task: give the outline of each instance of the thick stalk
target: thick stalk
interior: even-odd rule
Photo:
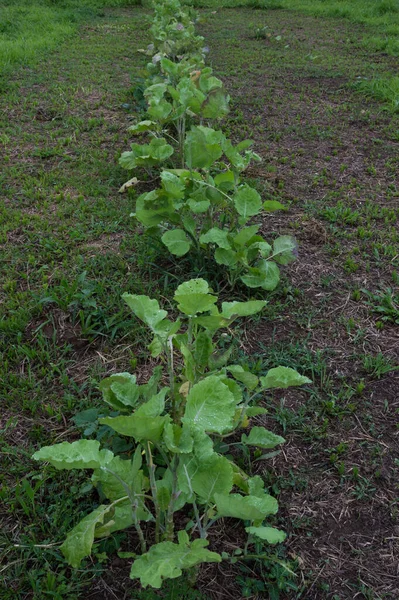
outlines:
[[[205,539],[207,536],[206,532],[202,525],[200,516],[198,508],[195,500],[195,496],[194,492],[192,488],[190,477],[187,471],[187,469],[185,465],[184,464],[184,469],[189,489],[193,499],[192,501],[193,505],[194,512],[197,525],[200,535],[201,538]]]
[[[175,504],[179,494],[179,492],[177,489],[177,473],[178,459],[175,455],[171,464],[170,469],[172,473],[172,488],[171,497],[168,508],[167,512],[166,523],[166,529],[165,536],[167,541],[173,541],[174,533],[174,519],[173,519]]]
[[[147,442],[145,446],[145,452],[148,470],[149,472],[150,485],[154,504],[155,512],[155,542],[159,544],[160,538],[160,527],[161,513],[158,501],[157,493],[157,489],[155,477],[155,466],[153,462],[150,446],[150,442]]]

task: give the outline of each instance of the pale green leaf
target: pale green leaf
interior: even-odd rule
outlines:
[[[296,260],[298,253],[298,246],[296,240],[292,237],[287,235],[285,236],[281,236],[276,239],[273,244],[273,258],[278,264],[286,265]]]
[[[163,438],[168,450],[173,453],[185,454],[192,452],[194,441],[191,435],[189,428],[175,424],[170,423],[166,423],[164,427]]]
[[[241,365],[228,365],[227,369],[233,376],[237,380],[244,384],[250,391],[254,390],[257,386],[259,382],[258,377],[248,371],[245,371]]]
[[[113,511],[112,505],[107,506],[101,505],[88,515],[76,526],[68,533],[66,539],[60,548],[68,563],[75,568],[79,568],[82,559],[90,555],[94,540],[96,527],[102,524],[108,512]]]
[[[157,129],[157,125],[154,121],[148,120],[144,120],[128,128],[128,131],[132,132],[135,135],[152,130]]]
[[[184,569],[188,569],[198,564],[205,562],[221,562],[221,558],[219,554],[210,551],[205,548],[209,542],[203,539],[197,539],[190,543],[186,532],[178,532],[178,543],[168,542],[163,542],[153,545],[147,553],[143,555],[134,562],[131,569],[130,576],[132,579],[139,578],[141,584],[144,588],[150,586],[159,589],[162,585],[163,580],[168,579],[173,579],[181,576]]]
[[[228,250],[232,248],[228,240],[228,231],[215,227],[210,229],[204,234],[200,236],[200,243],[212,243],[216,244],[219,248],[223,248]]]
[[[296,370],[286,367],[280,366],[269,370],[266,376],[259,378],[263,389],[268,389],[277,388],[284,389],[293,386],[300,386],[307,383],[312,383],[310,379],[299,374]]]
[[[238,247],[243,247],[255,236],[259,229],[259,225],[251,225],[240,230],[238,234],[234,238],[234,242]]]
[[[227,495],[221,494],[215,494],[215,499],[218,516],[223,517],[230,517],[244,520],[257,521],[262,520],[267,516],[271,514],[276,514],[278,508],[278,504],[276,499],[266,494],[262,497],[250,496],[243,496],[239,494],[231,494]]]
[[[217,297],[209,294],[209,284],[203,279],[198,278],[185,282],[178,287],[175,294],[174,299],[178,304],[179,310],[185,314],[190,316],[211,310],[217,300]]]
[[[227,494],[231,491],[233,484],[233,471],[230,462],[223,456],[214,453],[211,458],[207,461],[199,463],[199,467],[191,481],[193,490],[199,498],[200,503],[207,504],[212,502],[216,493]]]
[[[285,442],[284,438],[269,431],[263,427],[253,427],[250,432],[248,436],[246,434],[242,434],[241,441],[243,444],[248,445],[269,449],[273,448],[276,446]]]
[[[267,305],[267,301],[259,300],[252,300],[254,301],[240,302],[222,302],[222,315],[229,319],[237,317],[242,317],[251,316],[260,312]]]
[[[99,388],[103,395],[104,401],[117,410],[126,410],[126,407],[136,407],[140,393],[140,388],[136,382],[136,376],[128,373],[119,373],[112,375],[101,382]]]
[[[167,231],[163,234],[161,239],[164,244],[172,254],[179,257],[184,255],[188,253],[191,247],[191,242],[184,230],[180,229],[175,229]]]
[[[237,265],[238,259],[237,253],[233,250],[229,250],[221,248],[217,248],[215,251],[215,259],[218,264],[222,264],[231,268]]]
[[[152,329],[155,333],[157,330],[159,325],[167,316],[167,311],[160,309],[158,301],[154,299],[150,299],[148,296],[142,295],[135,295],[124,293],[122,297],[126,303],[136,316]]]
[[[268,200],[263,203],[263,209],[267,212],[274,212],[280,210],[287,210],[285,206],[279,202],[275,200]]]
[[[234,396],[227,386],[216,376],[209,376],[193,386],[187,398],[185,413],[183,420],[188,426],[205,431],[218,433],[222,433],[232,426],[235,412],[236,404]]]
[[[259,213],[262,206],[262,201],[260,196],[257,191],[246,184],[243,184],[238,190],[233,197],[233,201],[237,211],[241,216],[247,219]]]
[[[203,126],[193,127],[186,135],[185,146],[185,154],[187,166],[191,169],[201,168],[206,169],[212,166],[215,161],[222,157],[223,152],[221,143],[224,138],[223,133]]]
[[[247,527],[246,530],[247,533],[253,535],[258,538],[266,541],[270,544],[276,544],[284,542],[286,538],[286,533],[280,530],[270,527],[257,527],[251,526],[253,527]]]
[[[46,461],[59,470],[64,469],[68,470],[75,469],[95,469],[108,464],[113,458],[113,453],[107,449],[100,450],[100,442],[95,440],[86,440],[82,439],[71,443],[65,441],[59,444],[43,447],[33,455],[32,459]]]

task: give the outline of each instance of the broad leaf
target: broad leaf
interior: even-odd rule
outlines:
[[[248,445],[269,449],[273,448],[276,446],[285,442],[285,439],[280,436],[273,433],[267,430],[263,427],[253,427],[250,432],[248,436],[246,434],[242,434],[241,440],[243,444]]]
[[[260,312],[267,305],[267,301],[255,300],[254,301],[240,302],[222,302],[222,315],[227,318],[251,316]]]
[[[154,442],[158,442],[162,435],[165,424],[170,421],[170,415],[160,416],[164,409],[165,397],[170,388],[163,388],[161,392],[142,405],[135,411],[133,415],[116,417],[106,417],[100,420],[100,423],[108,426],[121,435],[132,437],[138,442],[144,440],[148,440]]]
[[[167,311],[160,309],[158,301],[154,299],[150,299],[148,296],[142,295],[134,295],[125,293],[121,296],[134,314],[147,325],[149,326],[152,331],[156,332],[160,324],[167,316]]]
[[[164,427],[163,438],[168,450],[173,453],[186,454],[192,452],[194,441],[191,435],[189,428],[170,423],[166,423]]]
[[[87,516],[76,526],[69,532],[64,542],[60,548],[68,563],[75,568],[79,568],[82,559],[90,555],[94,540],[96,527],[102,524],[108,513],[114,509],[112,505],[107,506],[101,505]]]
[[[253,226],[244,227],[234,238],[234,242],[237,246],[244,247],[253,237],[257,233],[259,229],[259,225],[251,225]]]
[[[277,388],[284,389],[293,386],[299,386],[308,383],[312,383],[311,380],[306,377],[300,375],[296,370],[286,367],[281,366],[269,370],[266,376],[259,378],[263,389],[268,389]]]
[[[247,274],[241,277],[244,284],[251,288],[256,288],[260,287],[268,291],[273,291],[277,286],[280,279],[280,274],[278,266],[273,261],[262,260],[257,263],[257,266],[249,269]]]
[[[161,239],[164,244],[172,254],[179,257],[185,255],[190,250],[191,246],[191,242],[184,230],[180,229],[175,229],[167,231],[163,234]]]
[[[215,259],[218,264],[222,264],[231,268],[235,267],[238,261],[237,253],[233,250],[229,250],[218,247],[215,251]]]
[[[182,421],[190,427],[209,432],[222,433],[232,426],[235,412],[236,404],[234,396],[227,386],[216,376],[209,376],[193,386],[187,398],[185,413]]]
[[[194,358],[197,366],[201,368],[206,367],[214,348],[212,341],[211,335],[206,331],[200,331],[197,335],[195,341]]]
[[[275,544],[284,542],[286,536],[285,532],[279,530],[271,527],[256,527],[252,526],[246,528],[246,533],[253,535],[258,538],[266,541],[270,544]]]
[[[136,493],[140,493],[142,489],[143,477],[141,469],[142,462],[141,457],[141,446],[139,445],[135,452],[133,460],[124,460],[118,456],[114,457],[111,462],[107,464],[107,470],[101,469],[96,469],[93,474],[91,480],[95,486],[100,485],[102,493],[108,500],[113,501],[128,495],[127,488]]]
[[[263,204],[263,209],[267,212],[274,212],[280,210],[287,210],[285,206],[279,202],[274,200],[268,200],[270,201],[265,201]]]
[[[68,470],[75,469],[95,469],[108,464],[113,458],[113,453],[107,449],[100,450],[100,442],[95,440],[86,440],[82,439],[71,443],[65,442],[51,446],[46,446],[42,448],[33,455],[32,459],[47,461],[58,470],[64,469]]]
[[[215,227],[206,232],[206,233],[200,236],[200,243],[212,243],[216,244],[219,248],[223,248],[228,250],[232,248],[228,240],[228,231]]]
[[[246,184],[242,185],[233,197],[233,199],[237,212],[243,217],[247,219],[259,213],[262,206],[262,201],[260,196],[257,191]]]
[[[201,168],[206,169],[212,166],[215,161],[222,157],[223,152],[221,143],[224,138],[222,132],[201,126],[194,127],[187,133],[185,143],[185,154],[187,166],[191,169]]]
[[[296,260],[298,253],[298,247],[297,243],[293,237],[289,236],[281,236],[275,240],[273,246],[273,259],[280,264],[286,265]]]
[[[270,514],[276,514],[278,508],[278,504],[276,499],[266,494],[262,497],[250,496],[243,496],[239,494],[231,494],[227,495],[219,494],[215,494],[215,499],[218,516],[223,517],[227,517],[238,518],[243,520],[260,521]]]
[[[140,387],[136,382],[136,376],[128,373],[119,373],[112,375],[101,382],[99,388],[103,395],[104,401],[111,405],[115,410],[126,410],[126,407],[136,407],[140,393]]]
[[[250,372],[245,370],[239,365],[228,365],[227,369],[233,376],[237,380],[241,382],[250,390],[254,390],[257,386],[259,382],[258,377]]]
[[[185,314],[191,316],[196,314],[209,311],[213,307],[217,300],[217,297],[209,294],[209,284],[203,279],[198,278],[188,281],[180,285],[177,289],[174,298],[178,305],[179,310]]]
[[[192,479],[192,488],[198,497],[200,502],[204,504],[208,504],[212,502],[216,493],[227,494],[231,491],[233,484],[233,470],[229,461],[224,457],[214,453],[211,458],[207,461],[199,463],[199,467]]]
[[[209,542],[200,538],[190,542],[186,532],[180,531],[178,534],[178,543],[168,542],[163,542],[153,545],[147,553],[143,555],[134,562],[131,569],[130,576],[132,579],[139,578],[141,584],[144,588],[150,585],[155,588],[159,589],[162,585],[163,580],[168,579],[173,579],[181,576],[184,569],[188,569],[198,564],[205,562],[221,562],[221,558],[219,554],[210,551],[205,548]]]

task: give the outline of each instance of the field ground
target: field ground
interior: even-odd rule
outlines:
[[[85,598],[89,599],[218,598],[269,597],[284,600],[396,600],[398,596],[398,523],[399,299],[399,115],[361,93],[355,83],[378,77],[394,77],[398,60],[363,43],[371,31],[361,24],[289,11],[221,10],[207,17],[200,29],[210,48],[210,62],[234,98],[232,112],[222,126],[233,138],[251,137],[264,161],[246,173],[266,199],[280,199],[289,210],[265,218],[262,228],[267,237],[290,232],[299,239],[299,260],[285,270],[283,285],[272,295],[265,316],[232,333],[239,353],[249,353],[251,368],[260,373],[279,363],[296,368],[315,382],[308,388],[266,397],[268,427],[287,438],[282,454],[253,465],[280,502],[277,524],[288,532],[288,540],[263,568],[203,568],[195,592],[176,581],[164,592],[140,592],[128,578],[127,563],[113,556],[124,536],[103,542],[86,570],[70,571],[56,548],[72,525],[91,508],[94,495],[81,476],[60,474],[38,467],[29,457],[40,445],[79,437],[80,431],[72,418],[77,412],[101,404],[97,384],[108,373],[136,369],[144,381],[148,369],[144,330],[132,320],[119,297],[125,290],[163,299],[183,280],[195,275],[188,261],[182,261],[168,277],[166,259],[148,246],[130,218],[135,196],[117,193],[127,174],[117,167],[117,158],[130,142],[126,130],[136,115],[135,81],[146,61],[136,50],[146,44],[147,28],[141,8],[107,9],[34,67],[16,70],[0,100],[1,203],[0,208],[1,287],[0,362],[1,517],[1,599]],[[231,550],[240,535],[231,521],[222,532]],[[276,560],[288,561],[296,577],[289,578]],[[262,577],[272,583],[262,590]]]

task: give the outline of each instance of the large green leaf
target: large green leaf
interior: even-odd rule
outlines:
[[[135,493],[140,493],[142,488],[143,478],[141,467],[142,463],[141,454],[141,446],[139,445],[135,452],[133,460],[123,460],[120,456],[115,456],[110,463],[107,464],[107,470],[101,469],[96,469],[93,474],[91,480],[95,486],[100,485],[102,493],[108,500],[113,501],[128,495],[127,488]]]
[[[140,393],[140,387],[136,382],[136,376],[128,373],[119,373],[112,375],[101,382],[99,388],[103,395],[104,400],[116,410],[126,410],[126,407],[136,407]]]
[[[247,219],[259,213],[262,206],[262,201],[260,196],[257,191],[246,184],[243,184],[238,190],[233,197],[234,204],[238,213],[243,217]]]
[[[252,226],[245,227],[239,231],[239,232],[234,238],[234,242],[237,246],[244,247],[253,237],[257,233],[259,229],[259,225],[250,225]]]
[[[244,284],[251,288],[256,288],[260,287],[268,291],[273,291],[277,286],[280,279],[280,274],[278,266],[274,262],[265,260],[260,260],[255,267],[249,268],[247,274],[241,277]]]
[[[263,389],[279,388],[284,389],[293,386],[299,386],[308,383],[312,383],[310,379],[299,374],[296,370],[287,367],[279,366],[280,367],[273,368],[269,370],[266,376],[259,378]]]
[[[227,318],[244,317],[251,316],[260,312],[267,305],[267,301],[259,300],[252,300],[254,301],[240,302],[222,302],[222,315]]]
[[[134,562],[131,569],[130,576],[132,579],[139,578],[142,586],[145,587],[150,586],[159,589],[164,579],[173,579],[181,576],[183,570],[204,562],[221,562],[221,558],[219,554],[210,551],[205,548],[209,542],[200,538],[190,542],[187,534],[184,530],[178,533],[178,543],[168,542],[163,542],[153,545],[147,553],[143,555]]]
[[[111,417],[107,417],[100,419],[100,423],[108,426],[121,435],[132,437],[138,442],[144,440],[158,442],[162,435],[165,424],[170,421],[170,415],[160,416],[164,409],[165,401],[165,397],[170,388],[163,388],[158,394],[142,405],[131,415],[127,416]]]
[[[188,426],[209,432],[222,433],[227,430],[232,426],[236,407],[236,402],[234,396],[227,386],[216,376],[209,376],[193,386],[187,398],[185,413],[183,420]]]
[[[198,278],[185,282],[178,287],[175,294],[174,299],[178,304],[178,307],[180,311],[187,315],[192,316],[198,313],[206,312],[212,309],[217,300],[217,297],[209,294],[209,285],[204,279]]]
[[[185,231],[181,229],[174,229],[168,231],[163,234],[161,239],[164,244],[172,254],[179,257],[184,255],[188,253],[191,247],[191,242],[187,235]]]
[[[152,331],[157,332],[160,324],[168,315],[167,311],[161,309],[157,300],[151,299],[147,296],[143,295],[135,295],[124,293],[122,296],[123,299],[136,316],[146,324],[149,326]]]
[[[293,237],[289,236],[280,236],[274,241],[273,246],[273,259],[280,264],[286,265],[296,260],[298,252],[298,246],[296,241]]]
[[[233,250],[229,250],[222,248],[218,247],[215,251],[215,259],[218,264],[222,264],[231,268],[235,267],[238,261],[238,257],[237,253]]]
[[[228,240],[228,232],[229,231],[215,227],[209,230],[204,234],[200,236],[200,243],[212,243],[216,244],[219,248],[223,248],[228,250],[232,248]]]
[[[276,514],[278,508],[278,504],[276,499],[266,494],[262,497],[250,496],[243,496],[239,494],[231,494],[227,495],[221,494],[215,494],[215,500],[217,508],[217,514],[221,517],[227,517],[238,518],[243,520],[260,521],[270,514]]]
[[[69,532],[64,542],[60,548],[68,563],[75,568],[79,568],[82,559],[90,555],[94,540],[96,527],[104,523],[104,520],[108,514],[113,511],[113,505],[101,505],[88,515],[76,526]]]
[[[193,127],[187,134],[185,142],[185,154],[187,166],[191,169],[201,168],[206,169],[212,166],[215,161],[222,157],[223,152],[221,143],[224,138],[223,133],[203,126]]]
[[[184,197],[185,186],[184,183],[177,175],[166,170],[163,170],[161,174],[162,185],[164,189],[169,195],[175,199],[180,199]]]
[[[153,227],[158,225],[164,221],[174,222],[179,219],[176,213],[173,198],[163,191],[158,189],[147,193],[142,194],[137,198],[136,205],[136,211],[134,215],[141,223],[147,227]]]
[[[250,390],[254,390],[257,386],[259,381],[257,376],[248,371],[245,371],[241,365],[228,365],[227,369],[233,376],[237,380],[241,382]]]
[[[223,456],[214,453],[207,462],[199,462],[199,467],[192,479],[192,486],[193,490],[199,498],[199,501],[204,504],[208,504],[212,502],[216,493],[227,494],[231,491],[233,484],[233,470],[229,461]]]
[[[206,331],[200,331],[197,335],[195,341],[194,357],[196,365],[201,368],[206,367],[214,348],[211,335]]]
[[[186,454],[192,452],[194,441],[191,435],[190,429],[186,427],[182,427],[176,424],[166,423],[164,429],[163,435],[164,441],[169,451],[173,453]]]
[[[46,461],[59,470],[64,469],[68,470],[75,469],[95,469],[108,464],[113,458],[113,453],[107,449],[100,450],[100,442],[95,440],[80,440],[70,443],[66,441],[52,446],[46,446],[42,448],[33,455],[32,459]]]
[[[229,110],[229,97],[223,89],[219,88],[216,88],[210,92],[203,103],[201,108],[201,112],[202,116],[206,119],[215,119],[222,118],[228,114]]]
[[[247,445],[256,446],[261,448],[265,448],[270,449],[276,446],[285,442],[284,438],[269,431],[263,427],[256,427],[258,426],[252,428],[248,436],[246,434],[242,434],[241,440],[243,444]]]
[[[172,155],[174,151],[173,147],[168,144],[164,138],[153,138],[149,144],[131,144],[131,151],[123,152],[119,160],[119,164],[124,168],[129,169],[133,169],[139,166],[154,166],[164,161]]]
[[[282,531],[271,527],[256,527],[252,526],[246,528],[246,532],[262,540],[264,540],[271,544],[283,543],[286,538],[286,534]]]

